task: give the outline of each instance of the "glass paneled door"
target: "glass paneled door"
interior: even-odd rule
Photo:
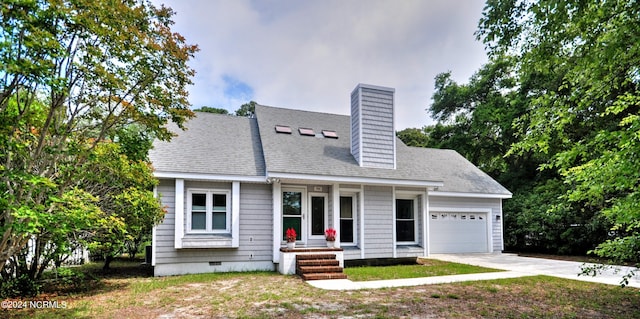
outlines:
[[[310,193],[309,197],[310,203],[310,211],[309,226],[310,232],[309,237],[315,239],[324,238],[324,233],[327,227],[328,221],[328,214],[327,195],[320,193]]]
[[[306,235],[306,227],[303,227],[303,213],[306,208],[305,197],[305,192],[301,189],[283,189],[282,196],[282,214],[283,218],[282,225],[282,240],[286,242],[286,233],[287,229],[292,228],[296,231],[296,242],[302,242]]]

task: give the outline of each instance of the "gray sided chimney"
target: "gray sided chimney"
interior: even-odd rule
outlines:
[[[394,93],[396,89],[364,84],[358,84],[351,94],[351,153],[358,162],[361,167],[366,167],[392,169],[396,169],[396,144],[394,120]]]

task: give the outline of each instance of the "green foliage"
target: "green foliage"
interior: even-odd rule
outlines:
[[[129,187],[149,191],[153,184],[146,156],[152,138],[169,139],[172,135],[164,125],[170,120],[180,126],[193,114],[188,107],[186,88],[195,72],[186,64],[197,50],[196,46],[186,44],[184,38],[171,30],[173,12],[167,7],[156,8],[146,0],[129,0],[121,2],[86,0],[68,2],[50,1],[9,0],[0,5],[0,146],[0,242],[0,272],[5,279],[25,273],[30,278],[37,278],[48,262],[71,248],[70,242],[88,242],[105,234],[124,235],[123,217],[115,214],[116,196]],[[23,249],[30,238],[35,241],[36,255],[28,264]],[[122,145],[119,151],[108,150],[109,138]],[[101,166],[95,161],[99,158],[104,161]]]
[[[249,117],[253,117],[255,113],[255,108],[256,102],[254,101],[250,101],[250,102],[243,104],[235,113],[236,116]]]
[[[144,241],[151,232],[152,227],[160,223],[164,217],[165,211],[151,189],[157,182],[153,176],[152,169],[148,162],[129,160],[118,143],[101,143],[96,147],[93,155],[84,166],[79,168],[83,178],[81,184],[85,188],[100,197],[98,204],[104,214],[103,220],[105,223],[100,231],[96,232],[89,243],[90,250],[95,254],[102,255],[108,261],[124,250],[127,245],[136,249]],[[108,267],[108,262],[104,265]]]
[[[196,112],[204,112],[217,114],[221,114],[225,115],[230,113],[225,109],[221,108],[217,108],[213,107],[203,106],[203,107],[196,109],[193,110]]]
[[[34,297],[40,293],[41,285],[35,280],[31,278],[28,275],[24,274],[16,278],[12,278],[4,280],[0,284],[0,298],[30,297]]]
[[[543,159],[541,168],[556,173],[566,186],[560,196],[561,204],[552,206],[548,212],[553,215],[568,213],[577,219],[606,220],[606,224],[612,224],[611,236],[593,251],[598,255],[619,260],[640,261],[640,204],[640,189],[637,182],[640,178],[638,154],[640,147],[639,138],[640,66],[640,7],[634,1],[610,0],[595,2],[583,2],[551,0],[527,1],[495,0],[487,3],[477,36],[489,47],[491,57],[513,55],[519,90],[529,99],[527,112],[514,121],[518,139],[509,150],[509,154],[524,154],[533,152]]]

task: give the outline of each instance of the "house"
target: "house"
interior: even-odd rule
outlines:
[[[324,230],[330,227],[337,229],[340,260],[413,257],[439,253],[500,252],[503,248],[502,199],[511,198],[510,192],[455,151],[449,150],[408,147],[394,135],[394,89],[359,83],[351,94],[351,116],[304,111],[257,105],[254,118],[201,113],[187,123],[187,129],[169,142],[156,142],[150,154],[159,183],[156,190],[168,211],[163,223],[155,227],[153,234],[152,262],[156,276],[223,271],[282,270],[286,255],[284,233],[288,227],[297,229],[297,247],[310,249],[325,247]]]

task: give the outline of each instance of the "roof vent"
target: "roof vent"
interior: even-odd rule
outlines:
[[[277,125],[275,126],[275,130],[277,133],[288,134],[292,134],[292,131],[290,127],[288,126],[281,125]]]
[[[300,135],[311,136],[315,136],[315,133],[313,129],[307,128],[298,128]]]
[[[326,138],[332,138],[337,139],[338,137],[337,132],[332,130],[322,130],[322,135]]]

